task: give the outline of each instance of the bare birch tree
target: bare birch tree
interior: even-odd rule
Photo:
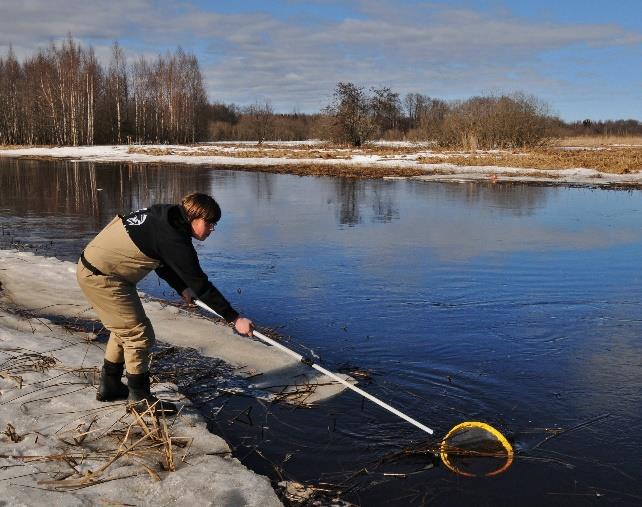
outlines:
[[[116,41],[112,47],[112,55],[106,79],[105,88],[107,111],[106,111],[109,121],[111,142],[119,144],[123,143],[124,135],[123,128],[126,120],[128,99],[128,82],[126,58],[123,50]]]
[[[175,53],[162,55],[150,63],[141,57],[131,67],[127,66],[124,52],[117,42],[112,48],[112,57],[106,72],[98,62],[92,48],[84,48],[69,36],[59,45],[53,44],[19,64],[11,47],[6,57],[0,57],[0,144],[42,144],[75,145],[99,143],[122,143],[131,137],[140,142],[165,142],[188,143],[203,139],[207,134],[207,98],[197,57],[178,48]],[[128,121],[132,114],[133,125]]]

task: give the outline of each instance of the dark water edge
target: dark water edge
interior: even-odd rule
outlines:
[[[217,392],[219,388],[235,390],[223,374],[184,383],[215,431],[229,441],[244,464],[276,481],[283,478],[341,486],[347,500],[363,505],[514,505],[638,505],[642,498],[639,462],[642,370],[640,305],[642,301],[640,211],[641,193],[516,185],[461,185],[298,177],[168,166],[14,161],[0,161],[1,246],[17,245],[70,260],[113,214],[158,202],[175,202],[188,191],[205,189],[217,195],[225,214],[214,240],[198,247],[204,266],[237,307],[291,339],[300,352],[313,349],[331,369],[359,366],[374,375],[362,386],[442,433],[463,419],[485,419],[511,435],[520,453],[510,472],[489,480],[456,477],[425,455],[383,463],[382,459],[426,438],[407,424],[347,393],[313,410],[268,405],[250,396]],[[201,372],[215,372],[217,366],[187,350],[167,355],[159,370],[170,376],[172,364],[198,365]],[[154,296],[176,299],[172,292],[151,277],[142,288]],[[554,434],[551,429],[568,431],[537,445]]]

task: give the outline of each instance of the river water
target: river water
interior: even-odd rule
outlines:
[[[442,434],[463,420],[483,420],[498,427],[513,440],[518,453],[512,468],[495,478],[469,479],[455,475],[425,456],[389,461],[390,455],[428,438],[413,426],[348,392],[311,410],[272,406],[247,397],[218,398],[201,405],[214,430],[228,439],[244,464],[278,481],[282,477],[348,491],[343,498],[359,505],[629,505],[642,504],[642,474],[638,452],[642,445],[642,192],[511,184],[457,184],[309,177],[166,165],[101,164],[0,159],[0,224],[3,248],[14,245],[71,260],[113,215],[160,202],[176,202],[192,190],[213,193],[223,208],[223,217],[209,241],[196,245],[204,269],[233,305],[259,323],[291,338],[290,345],[302,353],[314,353],[328,369],[359,368],[372,374],[361,386]],[[176,299],[153,275],[141,287],[156,296]]]

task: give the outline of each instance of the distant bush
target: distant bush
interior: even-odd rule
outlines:
[[[348,82],[339,82],[335,88],[332,102],[323,110],[330,119],[327,135],[332,141],[349,143],[356,147],[361,146],[371,139],[376,130],[372,110],[372,102],[364,88]]]
[[[314,115],[295,113],[290,114],[276,114],[274,120],[273,129],[275,138],[285,141],[301,141],[319,137],[315,132],[316,126],[318,123],[319,115]]]
[[[433,141],[441,146],[468,149],[482,149],[528,147],[542,144],[550,135],[554,119],[549,115],[548,106],[534,97],[521,94],[473,97],[467,100],[450,103],[418,94],[408,94],[403,102],[408,115],[403,116],[402,105],[399,96],[388,88],[371,88],[370,93],[351,83],[337,83],[332,103],[324,110],[329,119],[329,127],[326,138],[359,146],[376,137],[388,140],[408,139],[419,141]]]
[[[444,113],[442,118],[437,120],[433,126],[436,141],[443,146],[470,149],[491,149],[529,147],[540,145],[549,137],[552,123],[547,106],[534,97],[520,94],[508,95],[474,97],[465,101],[452,104]]]
[[[265,140],[294,141],[300,141],[318,137],[318,130],[319,115],[305,114],[295,112],[287,114],[274,113],[269,100],[243,108],[230,104],[213,103],[208,106],[208,121],[209,139],[213,141],[254,141],[261,142]]]

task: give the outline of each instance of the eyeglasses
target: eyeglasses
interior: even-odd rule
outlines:
[[[215,230],[217,223],[218,222],[211,222],[204,219],[205,224],[213,230]]]

